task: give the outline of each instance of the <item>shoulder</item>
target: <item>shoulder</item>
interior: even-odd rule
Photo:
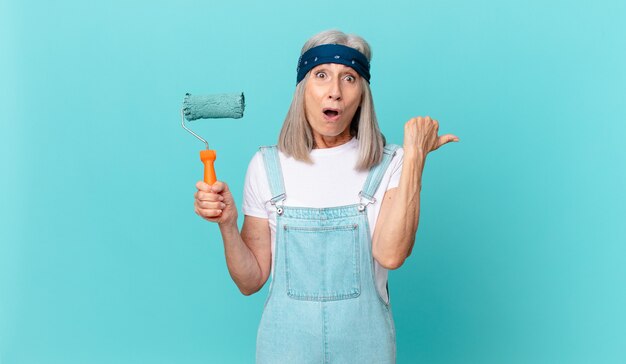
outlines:
[[[270,146],[261,146],[252,156],[248,165],[247,172],[247,177],[246,179],[248,183],[259,183],[265,180],[266,175],[265,168],[264,154]]]
[[[259,161],[262,163],[264,160],[273,158],[277,157],[282,153],[277,146],[278,145],[263,145],[259,147],[257,151],[254,155],[252,159],[254,161]]]
[[[385,153],[390,153],[394,156],[399,153],[403,153],[403,149],[401,145],[395,144],[386,144],[384,148],[385,149]]]
[[[262,145],[264,146],[259,146],[258,149],[251,158],[250,165],[261,166],[263,166],[266,155],[273,154],[275,153],[277,156],[279,152],[277,145]]]
[[[400,160],[404,159],[403,158],[404,153],[404,149],[400,146],[396,146],[398,147],[395,151],[395,153],[393,159]]]
[[[387,149],[392,152],[392,156],[386,171],[385,172],[390,178],[390,188],[397,186],[399,181],[400,175],[402,170],[403,162],[404,151],[402,147],[397,145],[393,145],[393,147]]]
[[[403,159],[404,151],[402,147],[402,146],[395,144],[387,144],[385,147],[385,153],[387,153],[391,154],[391,164],[401,164]]]
[[[262,161],[263,159],[262,152],[259,147],[259,150],[256,151],[250,160],[248,168],[251,169],[256,169],[260,166],[262,166]]]

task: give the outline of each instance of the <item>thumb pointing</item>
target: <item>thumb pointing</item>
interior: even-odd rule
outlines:
[[[447,135],[440,136],[439,139],[439,146],[441,146],[447,143],[452,142],[457,142],[461,140],[456,136],[451,134],[445,134]]]

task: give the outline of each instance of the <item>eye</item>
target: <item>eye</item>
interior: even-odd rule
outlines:
[[[315,73],[315,76],[319,78],[326,78],[326,73],[323,71],[319,71]]]
[[[356,81],[356,79],[353,75],[349,74],[345,76],[344,79],[351,83],[355,81]]]

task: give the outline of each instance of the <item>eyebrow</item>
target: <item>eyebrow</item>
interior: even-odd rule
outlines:
[[[329,71],[330,69],[324,64],[317,66],[311,70],[312,72],[325,71]],[[347,66],[346,65],[346,69],[339,72],[339,74],[343,74],[350,73],[354,75],[358,75],[358,72],[352,68]]]

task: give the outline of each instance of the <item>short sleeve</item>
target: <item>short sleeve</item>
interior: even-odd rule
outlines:
[[[262,218],[269,218],[268,213],[265,207],[265,201],[263,197],[263,191],[269,188],[267,185],[267,179],[263,164],[261,152],[259,151],[254,155],[249,164],[245,179],[243,196],[242,211],[244,215],[247,215]]]
[[[402,170],[403,160],[403,148],[398,148],[396,154],[393,158],[389,167],[391,170],[391,175],[389,183],[387,187],[387,190],[398,187]]]

